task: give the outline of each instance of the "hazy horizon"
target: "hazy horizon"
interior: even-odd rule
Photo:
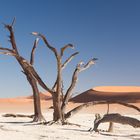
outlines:
[[[139,53],[140,49],[140,1],[136,0],[119,0],[115,1],[109,0],[69,0],[68,1],[62,0],[58,1],[44,0],[16,0],[10,1],[6,0],[2,0],[0,7],[0,23],[4,23],[11,23],[13,18],[16,17],[16,23],[14,29],[18,48],[23,57],[30,59],[30,54],[33,44],[35,38],[30,33],[34,31],[43,33],[51,44],[58,49],[62,47],[66,44],[71,43],[75,46],[75,50],[67,50],[64,57],[63,61],[73,53],[73,52],[78,51],[80,52],[66,68],[63,75],[65,83],[64,90],[66,90],[70,83],[73,70],[78,62],[82,60],[85,62],[94,57],[99,59],[96,64],[96,65],[85,71],[80,74],[78,83],[74,92],[79,93],[93,87],[100,86],[140,86],[140,67],[139,63],[140,57]],[[32,92],[31,88],[27,81],[25,76],[21,72],[21,68],[14,58],[8,56],[0,55],[0,93],[0,97],[13,97],[30,95]],[[40,39],[35,55],[35,67],[38,72],[46,83],[51,87],[56,79],[56,71],[55,58],[52,52],[48,50],[42,41]],[[0,24],[0,46],[10,48],[10,44],[8,41],[8,37],[9,33],[4,28],[3,24]]]

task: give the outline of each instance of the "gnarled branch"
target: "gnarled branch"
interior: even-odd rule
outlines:
[[[87,64],[83,66],[83,63],[80,62],[76,67],[76,68],[73,74],[71,84],[66,93],[64,97],[63,103],[62,106],[62,110],[65,110],[66,106],[66,105],[68,102],[72,94],[72,90],[74,89],[78,79],[78,75],[81,71],[85,70],[91,66],[91,65],[95,64],[95,60],[96,60],[98,59],[94,59],[90,60]]]
[[[0,47],[0,50],[5,51],[12,52],[13,54],[13,50],[12,49]]]
[[[0,54],[8,55],[12,56],[16,56],[16,54],[11,52],[0,52]]]
[[[65,70],[66,65],[80,52],[76,52],[74,53],[63,63],[61,67],[63,71],[64,68]],[[54,84],[52,88],[52,90],[56,89],[57,82],[58,78],[57,78],[55,83]]]
[[[96,60],[99,60],[96,58],[92,58],[94,59],[91,59],[88,63],[84,65],[82,64],[83,65],[82,68],[80,64],[79,66],[80,68],[80,72],[86,70],[87,69],[92,65],[94,65]]]
[[[78,54],[80,53],[78,52],[73,53],[64,63],[63,62],[62,69],[65,69],[66,65]]]
[[[5,23],[5,28],[8,29],[9,33],[10,31],[10,37],[9,35],[10,41],[12,45],[13,50],[17,53],[15,54],[20,54],[18,52],[16,43],[13,29],[13,26],[15,22],[15,18],[14,18],[11,25],[6,25]]]
[[[61,58],[63,56],[64,52],[67,48],[71,48],[74,49],[74,46],[72,44],[69,44],[65,45],[65,46],[61,48]]]
[[[35,50],[37,46],[39,39],[40,38],[36,38],[34,42],[34,43],[31,53],[30,64],[33,65],[34,63],[34,56]]]
[[[49,43],[44,35],[36,32],[32,32],[32,36],[33,35],[41,37],[44,42],[49,49],[53,51],[56,57],[58,56],[58,54],[56,48],[52,47]]]
[[[52,91],[56,88],[59,88],[59,92],[61,87],[61,86],[56,87],[56,84],[60,84],[61,82],[59,71],[60,71],[61,63],[61,58],[56,49],[57,48],[52,47],[47,40],[45,36],[41,34],[36,32],[32,32],[32,35],[38,36],[42,38],[42,39],[46,45],[54,54],[57,60],[58,73],[56,82],[55,83],[52,89]],[[50,92],[52,93],[54,92]]]
[[[32,66],[31,64],[26,61],[23,62],[26,64],[26,68],[24,64],[24,66],[27,72],[28,71],[33,77],[34,75],[34,78],[38,81],[39,85],[50,93],[52,94],[52,90],[44,83],[38,74]]]
[[[13,27],[16,21],[16,20],[15,16],[11,24],[12,28]]]
[[[123,103],[125,102],[111,101],[93,101],[95,102],[91,102],[85,103],[76,107],[70,111],[64,116],[67,118],[68,118],[73,115],[75,114],[85,107],[94,106],[92,105],[106,104],[119,104],[127,107],[132,108],[138,111],[139,112],[140,112],[140,108],[131,104]]]

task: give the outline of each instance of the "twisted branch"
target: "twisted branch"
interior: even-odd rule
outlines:
[[[76,107],[70,111],[65,115],[66,117],[67,118],[68,118],[73,115],[75,114],[85,107],[87,107],[100,104],[119,104],[127,107],[132,108],[138,111],[139,112],[140,112],[140,108],[131,104],[123,103],[125,102],[111,101],[93,101],[95,102],[91,102],[85,103]]]
[[[36,36],[41,37],[44,42],[49,49],[54,52],[54,53],[57,58],[58,54],[56,48],[52,47],[49,43],[44,35],[36,32],[32,32],[31,34]]]
[[[34,63],[34,56],[35,50],[37,46],[39,39],[40,38],[36,38],[34,42],[34,43],[31,53],[30,64],[33,65]]]
[[[9,36],[11,44],[12,44],[13,51],[17,52],[16,53],[16,54],[20,54],[18,52],[16,43],[13,29],[13,26],[15,22],[15,18],[14,18],[11,25],[6,25],[5,23],[5,28],[10,32],[10,36]]]
[[[2,54],[12,56],[16,56],[16,54],[11,52],[0,52],[0,54]]]
[[[70,61],[78,54],[80,53],[78,52],[73,53],[64,63],[63,62],[62,69],[66,69],[65,68]]]
[[[61,67],[63,71],[64,68],[65,70],[65,66],[66,67],[68,63],[70,63],[71,60],[78,54],[80,53],[78,52],[73,53],[64,63],[63,63]],[[57,78],[52,88],[52,90],[56,89],[57,83],[58,78]]]
[[[72,94],[72,90],[75,88],[78,78],[78,74],[83,71],[90,67],[91,66],[95,64],[95,60],[98,60],[94,58],[87,63],[88,64],[83,65],[83,63],[79,62],[81,63],[77,63],[79,64],[77,65],[75,70],[73,74],[71,84],[66,93],[64,97],[63,103],[62,106],[62,110],[65,110],[66,106],[66,105],[68,102]]]
[[[5,51],[12,52],[13,54],[13,50],[12,49],[0,47],[0,50]]]
[[[72,44],[69,44],[65,45],[65,46],[61,48],[61,58],[63,55],[65,50],[69,48],[75,49],[74,48],[74,46]]]

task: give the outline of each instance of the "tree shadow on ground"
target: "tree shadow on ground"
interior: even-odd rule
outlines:
[[[32,123],[32,121],[22,122],[21,120],[20,122],[10,121],[11,122],[7,121],[8,122],[4,121],[6,122],[0,122],[0,124],[7,124],[5,123],[12,124],[28,124]]]
[[[119,134],[115,133],[117,134],[111,133],[99,132],[100,135],[109,136],[122,137],[130,138],[134,140],[140,140],[140,134],[124,134],[120,135],[122,134]]]
[[[62,128],[62,130],[71,131],[75,131],[84,132],[88,132],[89,134],[89,131],[88,130],[80,129],[72,129],[66,128]]]
[[[123,135],[119,134],[115,133],[117,134],[113,133],[105,132],[98,132],[100,133],[95,133],[97,134],[110,137],[112,136],[113,137],[126,138],[131,138],[133,140],[140,140],[140,134],[121,134]],[[89,130],[81,129],[74,129],[62,128],[62,130],[71,131],[77,131],[79,132],[92,133],[88,131]]]

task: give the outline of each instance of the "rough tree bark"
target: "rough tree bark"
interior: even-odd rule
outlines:
[[[22,72],[26,75],[27,79],[29,82],[32,88],[33,92],[34,108],[34,116],[33,121],[37,122],[38,121],[42,121],[44,122],[45,120],[42,114],[41,109],[40,100],[39,91],[37,85],[37,81],[35,77],[32,72],[32,70],[37,74],[34,69],[32,65],[33,65],[34,59],[34,52],[38,42],[38,39],[35,40],[33,48],[31,53],[31,57],[30,64],[27,60],[20,56],[19,52],[18,51],[15,38],[14,34],[13,27],[15,20],[16,19],[14,19],[11,25],[5,25],[5,28],[8,29],[8,30],[10,34],[9,38],[11,39],[9,40],[11,44],[12,48],[12,49],[0,47],[0,50],[3,52],[0,52],[2,54],[14,56],[22,68],[23,70]]]
[[[28,74],[26,74],[27,76],[27,78],[32,88],[33,92],[33,96],[34,100],[33,99],[34,105],[34,115],[33,122],[43,122],[41,121],[45,122],[45,119],[42,114],[41,110],[41,106],[39,92],[36,81],[34,78],[35,77],[33,77]]]

